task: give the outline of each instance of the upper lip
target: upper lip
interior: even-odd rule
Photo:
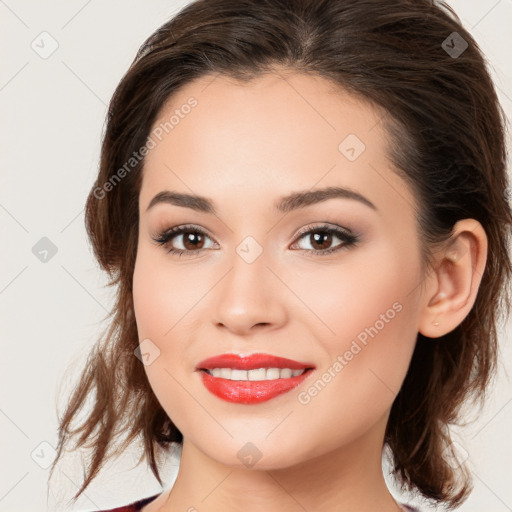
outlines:
[[[301,369],[314,368],[314,364],[305,363],[285,358],[263,353],[258,353],[247,355],[242,355],[231,353],[227,353],[208,358],[198,363],[196,368],[200,370],[204,369],[227,368],[245,370],[249,370],[261,368],[280,368]]]

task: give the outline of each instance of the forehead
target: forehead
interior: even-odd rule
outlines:
[[[315,142],[315,148],[323,140],[323,148],[334,148],[338,152],[338,143],[349,133],[353,133],[376,148],[384,142],[378,125],[383,113],[380,109],[350,94],[326,79],[317,75],[283,72],[269,73],[257,77],[248,82],[241,82],[223,75],[205,76],[191,82],[178,91],[166,102],[153,126],[154,130],[170,120],[174,113],[181,114],[179,119],[174,116],[172,129],[166,131],[163,137],[170,135],[176,143],[191,137],[204,142],[196,151],[203,149],[205,143],[214,143],[207,148],[212,151],[217,147],[224,150],[225,142],[231,140],[245,143],[242,149],[247,150],[253,149],[253,145],[259,145],[259,154],[263,157],[268,150],[274,150],[273,156],[294,149],[303,152],[312,146],[303,147],[302,142],[306,139]],[[196,104],[192,109],[187,106],[193,98]],[[189,112],[184,115],[181,110]]]
[[[367,191],[368,195],[379,195],[386,183],[389,194],[408,201],[404,195],[410,194],[402,180],[392,171],[387,156],[387,138],[381,122],[383,111],[357,98],[320,76],[281,72],[265,74],[245,83],[220,75],[206,76],[189,83],[172,96],[161,110],[151,132],[156,144],[145,158],[143,185],[141,192],[141,208],[147,206],[154,195],[165,188],[207,196],[216,195],[221,203],[235,193],[253,197],[265,195],[279,196],[296,189],[310,189],[319,186],[343,186]],[[389,197],[389,201],[397,201],[397,197]]]

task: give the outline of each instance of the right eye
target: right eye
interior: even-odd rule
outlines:
[[[159,245],[166,247],[167,252],[180,256],[184,254],[191,255],[195,254],[203,250],[202,246],[198,248],[193,246],[201,245],[202,239],[206,238],[210,238],[203,230],[194,226],[186,225],[173,227],[162,232],[156,237],[152,239]],[[174,239],[179,237],[183,237],[181,244],[184,249],[176,248],[170,246]],[[188,250],[187,245],[192,248]]]

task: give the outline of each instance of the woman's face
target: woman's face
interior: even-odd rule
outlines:
[[[139,200],[140,224],[133,288],[136,321],[148,379],[161,405],[188,442],[204,454],[223,464],[241,466],[244,454],[255,455],[260,468],[286,467],[335,450],[348,450],[363,441],[380,447],[389,411],[407,371],[416,340],[422,303],[420,249],[414,213],[415,199],[405,183],[394,172],[386,156],[386,140],[378,112],[317,77],[294,74],[268,74],[245,84],[212,75],[185,86],[162,111],[152,130]],[[223,399],[206,388],[198,364],[206,358],[228,353],[244,355],[263,353],[286,358],[313,366],[297,387],[271,398],[251,403]],[[200,196],[211,203],[210,212],[198,201],[151,200],[163,192]],[[187,225],[189,230],[160,243],[154,241],[170,228]],[[316,196],[310,194],[330,187],[349,190],[355,195]],[[168,249],[187,251],[181,257]],[[227,388],[236,395],[236,382]],[[298,193],[302,199],[284,200]]]

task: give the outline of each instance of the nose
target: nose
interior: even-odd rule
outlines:
[[[255,261],[249,263],[236,253],[233,258],[231,267],[215,288],[213,315],[213,321],[216,326],[224,328],[238,335],[246,335],[263,328],[272,329],[282,326],[287,321],[287,316],[285,304],[286,296],[283,284],[276,276],[279,272],[275,267],[271,270],[268,266],[268,260],[263,252]]]

